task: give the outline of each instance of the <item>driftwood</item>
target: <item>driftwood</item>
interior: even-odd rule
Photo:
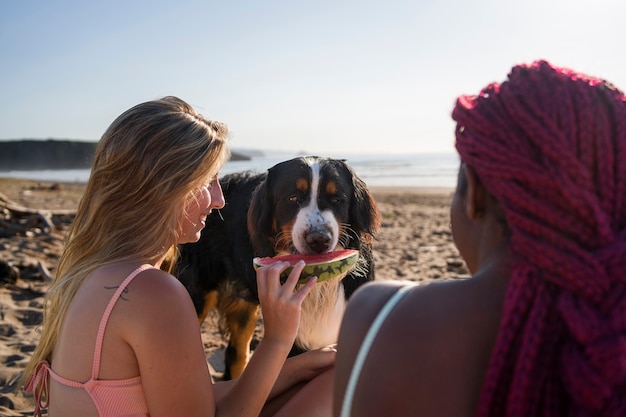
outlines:
[[[56,210],[34,209],[23,206],[9,199],[7,196],[0,192],[0,236],[5,237],[17,235],[49,235],[52,231],[60,229],[63,224],[68,224],[75,217],[75,210]]]
[[[45,281],[50,281],[54,280],[52,275],[44,263],[40,261],[39,260],[37,264],[39,273]]]

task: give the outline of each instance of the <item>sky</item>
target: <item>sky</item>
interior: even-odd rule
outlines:
[[[626,89],[626,0],[399,0],[231,1],[152,0],[91,2],[82,0],[0,0],[0,139],[47,138],[97,141],[116,116],[136,104],[171,94],[186,100],[209,118],[229,124],[231,147],[315,153],[330,156],[340,151],[360,154],[454,152],[454,124],[450,116],[457,95],[478,93],[487,83],[503,81],[513,65],[542,59],[610,80],[622,90]]]

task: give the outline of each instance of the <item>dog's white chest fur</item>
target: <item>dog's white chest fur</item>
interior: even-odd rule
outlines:
[[[317,284],[307,296],[303,302],[299,330],[296,339],[296,345],[306,350],[317,349],[337,342],[341,322],[346,306],[346,300],[343,286],[341,283],[342,276],[329,281]]]

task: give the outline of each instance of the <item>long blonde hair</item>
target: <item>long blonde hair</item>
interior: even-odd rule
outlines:
[[[226,143],[228,131],[226,125],[208,120],[183,100],[172,96],[136,105],[119,116],[108,128],[97,145],[89,178],[74,220],[67,234],[63,253],[60,259],[54,281],[46,295],[41,339],[23,373],[22,384],[42,360],[50,361],[68,307],[82,282],[92,271],[105,264],[129,260],[155,261],[166,256],[175,256],[177,249],[176,243],[179,232],[179,220],[186,200],[205,183],[208,175],[216,175],[230,156]]]

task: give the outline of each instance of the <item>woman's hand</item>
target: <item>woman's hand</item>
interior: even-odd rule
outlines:
[[[287,359],[285,368],[293,368],[297,374],[296,376],[304,381],[310,380],[330,368],[334,366],[337,350],[335,344],[318,349],[308,351]]]
[[[278,377],[269,398],[273,398],[296,386],[301,386],[334,367],[336,355],[336,345],[331,345],[326,347],[305,352],[292,357],[287,358]]]
[[[269,266],[257,269],[257,283],[259,299],[263,316],[263,321],[265,330],[264,341],[271,343],[276,343],[290,350],[296,337],[300,319],[301,306],[303,301],[317,281],[317,277],[313,277],[305,284],[296,290],[296,286],[301,273],[305,265],[304,261],[299,261],[293,268],[284,284],[280,284],[280,274],[290,266],[288,262],[277,262]]]

